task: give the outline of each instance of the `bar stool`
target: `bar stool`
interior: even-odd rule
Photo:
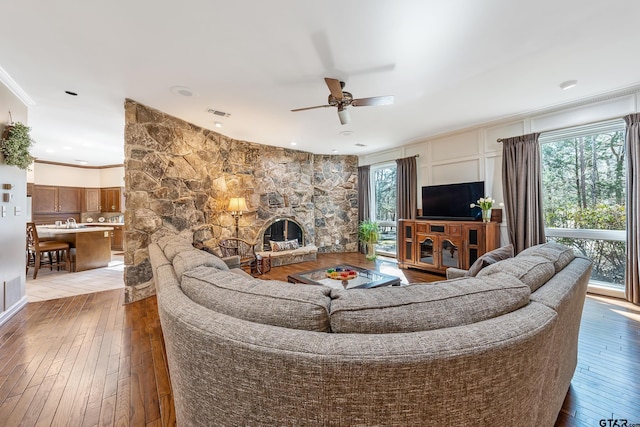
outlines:
[[[26,273],[28,273],[29,267],[34,267],[33,279],[36,279],[39,268],[44,265],[48,265],[52,271],[54,265],[59,271],[61,265],[65,267],[68,272],[70,272],[70,261],[69,244],[64,242],[50,241],[40,241],[38,237],[36,225],[32,222],[28,222],[26,225],[27,238],[26,243],[27,254],[26,265]]]

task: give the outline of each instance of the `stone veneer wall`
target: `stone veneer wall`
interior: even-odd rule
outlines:
[[[226,209],[230,197],[245,197],[250,210],[240,218],[239,237],[251,241],[257,240],[258,234],[266,222],[276,218],[287,217],[293,218],[304,227],[307,242],[316,245],[320,252],[352,252],[357,250],[357,156],[328,156],[235,140],[168,115],[131,100],[125,101],[125,193],[126,201],[125,224],[125,302],[131,302],[155,294],[147,248],[150,243],[165,235],[176,234],[192,239],[216,241],[236,235],[233,219]]]

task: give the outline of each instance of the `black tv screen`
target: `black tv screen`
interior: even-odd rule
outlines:
[[[475,220],[481,218],[481,210],[478,208],[471,208],[470,203],[476,203],[478,199],[484,197],[484,181],[452,184],[427,186],[422,187],[422,215],[420,219],[464,220]]]

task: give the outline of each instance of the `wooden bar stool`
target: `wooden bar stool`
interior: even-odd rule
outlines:
[[[27,248],[26,273],[28,273],[29,266],[34,267],[33,279],[36,279],[39,268],[44,265],[49,266],[51,270],[55,267],[60,271],[60,266],[64,266],[69,273],[70,271],[70,251],[69,244],[64,242],[50,241],[40,241],[38,237],[36,225],[32,222],[28,222],[26,225],[27,239],[26,250]]]

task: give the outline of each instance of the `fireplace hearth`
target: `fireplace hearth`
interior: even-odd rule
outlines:
[[[289,218],[280,218],[270,223],[264,231],[262,240],[263,242],[263,251],[271,251],[271,246],[269,241],[274,241],[297,240],[300,247],[305,245],[305,235],[302,226],[294,220]]]

